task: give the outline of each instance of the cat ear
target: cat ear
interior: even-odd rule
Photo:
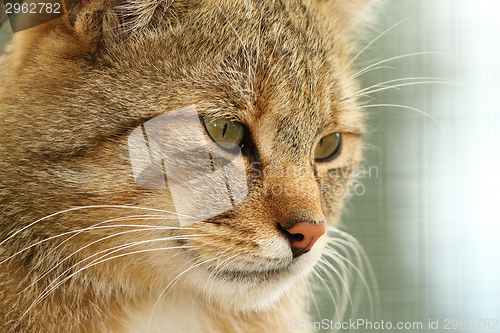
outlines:
[[[144,18],[145,14],[154,13],[156,8],[152,8],[147,4],[164,3],[169,1],[140,0],[47,0],[46,2],[58,3],[61,13],[57,17],[42,15],[27,17],[31,22],[21,22],[25,26],[17,25],[18,31],[24,31],[18,38],[25,40],[22,44],[24,48],[36,47],[43,45],[53,44],[52,42],[64,43],[66,47],[58,47],[58,49],[65,49],[72,53],[83,53],[95,55],[97,51],[120,40],[126,38],[134,31],[131,27]],[[28,0],[14,0],[22,3]]]
[[[133,21],[136,15],[131,9],[126,0],[65,0],[68,2],[67,11],[67,17],[71,26],[74,28],[77,34],[89,40],[93,41],[107,38],[116,37],[125,33],[124,27],[129,21]]]
[[[174,4],[174,0],[95,0],[65,0],[71,2],[68,9],[69,13],[68,17],[72,25],[83,28],[87,27],[92,27],[100,23],[103,29],[110,30],[119,31],[123,33],[132,33],[154,23],[158,20],[167,16],[174,8],[183,6],[183,4]]]
[[[171,16],[177,17],[177,13],[172,14],[177,8],[183,6],[182,2],[174,3],[174,0],[64,0],[72,2],[68,7],[68,18],[70,23],[79,35],[84,36],[89,40],[98,40],[105,41],[109,39],[121,39],[126,38],[132,34],[153,27]]]
[[[362,24],[370,23],[373,19],[374,15],[373,14],[374,7],[381,3],[381,0],[313,0],[314,3],[329,16],[335,21],[333,22],[338,28],[350,31],[354,31]]]
[[[11,44],[11,51],[15,59],[11,62],[17,64],[14,68],[20,68],[36,61],[44,63],[38,68],[47,68],[59,59],[97,59],[103,53],[112,46],[120,45],[133,34],[143,32],[165,23],[165,18],[175,20],[185,4],[184,0],[173,3],[173,0],[45,0],[44,5],[51,1],[53,9],[56,2],[62,12],[56,17],[39,14],[29,14],[19,17],[17,28],[13,36]],[[23,4],[29,0],[13,0]],[[0,21],[6,18],[0,14]],[[29,19],[25,26],[23,19]],[[1,5],[6,0],[0,0]]]

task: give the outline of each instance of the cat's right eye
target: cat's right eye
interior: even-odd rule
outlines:
[[[223,148],[230,150],[241,147],[244,136],[244,129],[242,124],[237,122],[232,121],[224,118],[213,118],[206,115],[203,119],[204,124],[207,131],[211,138],[219,145]]]
[[[341,150],[342,142],[342,138],[340,133],[333,133],[323,137],[321,140],[320,140],[315,148],[314,157],[317,162],[325,162],[333,159],[338,156]]]

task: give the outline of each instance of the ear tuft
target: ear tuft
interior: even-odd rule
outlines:
[[[128,33],[141,30],[155,23],[159,18],[158,16],[163,17],[168,11],[173,3],[174,0],[122,0],[115,6],[115,10],[119,16],[122,30]]]
[[[140,13],[138,10],[138,4],[147,1],[143,0],[131,1],[133,0],[76,0],[68,10],[68,16],[70,24],[78,35],[89,42],[95,47],[99,48],[103,46],[107,41],[112,42],[125,37],[132,31],[129,27],[138,20]]]
[[[96,23],[99,22],[102,31],[115,32],[121,34],[129,34],[136,31],[140,31],[147,27],[159,22],[169,10],[174,0],[73,0],[74,2],[69,11],[69,18],[72,26],[83,31],[91,30],[95,30]]]

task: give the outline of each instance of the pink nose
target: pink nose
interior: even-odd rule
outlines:
[[[325,234],[326,230],[326,224],[323,222],[319,223],[307,222],[298,222],[291,228],[287,230],[292,236],[292,250],[295,258],[296,257],[310,250],[318,239]]]

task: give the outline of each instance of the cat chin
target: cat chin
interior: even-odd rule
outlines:
[[[238,312],[261,311],[268,309],[273,306],[285,296],[300,299],[300,295],[302,291],[297,289],[308,277],[321,254],[321,247],[312,250],[308,253],[295,260],[288,266],[282,269],[278,270],[264,272],[232,271],[226,271],[219,274],[216,277],[205,269],[200,267],[198,271],[194,271],[187,277],[208,303],[216,305],[226,311]],[[205,278],[210,275],[210,279]]]

